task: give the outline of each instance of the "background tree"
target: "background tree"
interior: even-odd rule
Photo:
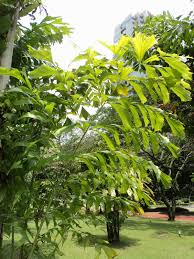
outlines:
[[[153,154],[151,155],[154,161],[158,161],[158,166],[163,169],[166,166],[167,173],[172,176],[172,185],[170,189],[165,191],[161,189],[163,195],[163,199],[168,208],[169,213],[175,210],[176,204],[176,200],[181,199],[181,197],[185,196],[184,190],[189,188],[188,193],[192,193],[193,189],[191,181],[193,170],[193,163],[192,158],[194,150],[193,142],[194,116],[194,103],[193,86],[192,89],[192,98],[190,102],[180,103],[178,99],[174,96],[170,105],[160,105],[160,109],[167,110],[177,115],[184,122],[186,131],[186,136],[185,140],[181,142],[181,149],[178,158],[170,162],[168,155],[165,151],[162,151],[162,159],[158,156]],[[135,28],[138,30],[150,34],[155,33],[160,48],[171,53],[177,53],[183,55],[183,59],[193,72],[193,60],[194,56],[193,49],[193,39],[192,34],[194,33],[193,20],[193,14],[192,12],[186,17],[179,16],[175,18],[169,13],[164,13],[160,15],[148,18],[143,26]],[[157,193],[158,188],[155,186],[154,188]],[[173,215],[173,220],[176,215]],[[170,214],[169,215],[169,219],[171,219]],[[193,83],[191,83],[192,87]]]
[[[173,17],[169,12],[152,17],[148,17],[145,23],[141,27],[137,27],[136,30],[150,35],[154,34],[156,37],[158,42],[158,46],[163,50],[170,53],[176,53],[183,56],[184,61],[189,67],[192,72],[194,72],[194,56],[193,47],[194,43],[193,38],[194,32],[193,15],[192,11],[187,17],[180,16],[178,17]],[[172,113],[177,113],[186,126],[186,131],[193,139],[194,125],[194,118],[193,114],[194,110],[194,103],[193,82],[192,85],[192,101],[184,103],[179,103],[175,97],[173,100],[172,106],[167,106],[166,109],[171,110]]]
[[[163,186],[154,179],[151,183],[150,187],[153,191],[155,195],[155,199],[158,201],[161,201],[166,205],[169,219],[170,221],[174,221],[176,216],[176,208],[177,202],[181,200],[185,200],[189,201],[192,194],[193,189],[193,185],[191,180],[192,176],[193,168],[193,146],[188,140],[187,143],[184,139],[183,144],[179,140],[178,143],[181,147],[178,153],[178,157],[172,157],[166,149],[161,149],[158,155],[154,154],[148,151],[144,153],[157,165],[168,175],[172,178],[172,181],[169,189]]]

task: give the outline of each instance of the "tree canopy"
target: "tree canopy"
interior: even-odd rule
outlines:
[[[1,229],[10,236],[11,241],[6,247],[3,242],[3,234],[1,230],[1,255],[13,258],[19,255],[23,258],[53,258],[60,253],[59,243],[64,242],[70,229],[79,239],[82,231],[75,230],[75,226],[79,226],[79,219],[86,219],[83,210],[86,205],[98,209],[100,205],[105,212],[109,242],[113,242],[115,237],[111,223],[115,220],[119,220],[119,212],[127,214],[129,210],[142,213],[141,201],[148,204],[153,201],[153,193],[149,186],[153,176],[166,187],[170,184],[170,177],[163,172],[152,160],[141,155],[142,151],[151,151],[156,155],[160,148],[165,148],[172,156],[177,157],[179,148],[164,133],[164,130],[177,137],[184,137],[184,128],[182,123],[178,120],[176,115],[160,108],[162,104],[169,104],[174,96],[184,102],[191,100],[189,81],[193,78],[191,72],[179,55],[167,53],[157,47],[156,37],[138,33],[133,37],[122,37],[118,43],[110,46],[103,43],[112,53],[113,57],[109,59],[92,49],[88,49],[76,58],[74,62],[82,60],[84,64],[73,70],[62,70],[52,59],[50,45],[61,37],[61,29],[64,34],[69,33],[69,27],[62,23],[61,28],[57,27],[62,21],[56,18],[46,17],[40,25],[34,25],[23,33],[18,43],[26,42],[28,34],[29,47],[20,55],[16,54],[20,61],[14,60],[18,67],[12,68],[4,66],[0,67],[0,75],[5,76],[10,76],[14,79],[2,93],[0,97],[0,120],[1,124],[0,133],[0,185]],[[46,37],[53,29],[57,34],[50,34],[51,39],[44,43],[34,44],[32,39],[35,35],[39,39],[42,23],[50,28],[44,32]],[[95,149],[81,149],[82,144],[86,141],[87,136],[92,134],[102,140]],[[119,119],[112,123],[100,120],[101,112],[108,108],[114,110]],[[63,141],[69,140],[69,136],[74,130],[80,138],[68,148]],[[15,239],[15,226],[19,227],[22,238],[18,243]],[[102,247],[109,258],[115,254],[113,250]],[[65,169],[68,162],[71,166],[71,171]],[[27,60],[22,59],[28,50]],[[58,236],[60,241],[54,239],[53,235]],[[92,116],[91,112],[92,108],[96,111]],[[46,223],[47,229],[42,229]],[[56,36],[59,31],[60,37]],[[32,231],[32,221],[34,227]]]
[[[169,218],[176,218],[175,217],[175,213],[176,201],[184,197],[190,197],[193,191],[193,186],[191,181],[193,172],[193,156],[194,152],[193,139],[194,120],[193,113],[194,109],[193,100],[193,83],[191,83],[191,100],[181,103],[175,96],[173,97],[170,105],[163,105],[159,106],[164,110],[167,110],[177,115],[185,125],[186,137],[183,141],[179,141],[180,147],[179,155],[176,159],[170,158],[168,153],[161,150],[160,154],[156,155],[150,153],[146,153],[161,168],[172,177],[172,183],[170,188],[166,190],[161,186],[155,185],[153,187],[159,199],[163,200],[169,209]],[[183,16],[173,17],[170,13],[166,13],[148,18],[143,26],[137,27],[136,30],[149,34],[155,33],[160,48],[171,53],[177,53],[182,55],[182,59],[190,68],[193,72],[193,38],[190,36],[194,33],[193,20],[193,13],[191,12],[188,16],[184,17]],[[172,138],[173,142],[177,144],[178,140]],[[171,209],[173,209],[174,213],[173,217],[172,216]]]

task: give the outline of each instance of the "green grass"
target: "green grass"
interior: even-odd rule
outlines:
[[[116,258],[121,259],[194,259],[194,222],[185,222],[181,221],[173,222],[169,222],[165,220],[153,219],[147,219],[139,217],[130,217],[121,228],[121,243],[111,247],[116,251],[118,255]],[[70,234],[61,249],[64,255],[57,258],[62,259],[92,259],[96,257],[95,246],[95,240],[106,240],[106,229],[104,225],[100,223],[96,229],[93,225],[89,226],[82,223],[82,230],[90,233],[95,236],[93,244],[87,244],[84,249],[83,243],[79,243],[72,239]],[[106,258],[103,251],[99,259]],[[181,237],[177,234],[181,230]],[[18,234],[17,236],[18,241],[20,239]],[[44,230],[46,231],[46,226],[44,226]],[[8,259],[7,257],[2,259]]]
[[[114,248],[119,255],[115,258],[122,259],[190,259],[194,258],[194,223],[188,222],[170,222],[163,220],[151,219],[153,220],[134,217],[129,219],[128,219],[121,229],[121,243]],[[62,249],[65,255],[60,257],[65,259],[90,259],[95,258],[95,249],[93,245],[88,246],[84,249],[83,245],[77,243],[73,241],[69,238],[64,244],[63,249]],[[97,239],[106,237],[105,228],[102,224],[96,228],[92,227],[84,226],[84,230],[89,232],[95,235]],[[179,229],[183,235],[179,237],[178,233]],[[100,258],[106,258],[103,254]]]

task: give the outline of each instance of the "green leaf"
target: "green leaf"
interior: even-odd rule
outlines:
[[[188,66],[182,62],[181,61],[179,58],[175,57],[166,57],[162,56],[162,58],[165,62],[169,64],[169,66],[176,70],[181,74],[183,78],[188,80],[192,80],[192,73],[190,71]]]
[[[146,108],[142,105],[138,105],[140,104],[137,105],[139,109],[142,114],[144,121],[145,126],[146,128],[149,124],[148,116],[146,115],[148,115],[147,112]]]
[[[166,119],[171,129],[173,135],[176,136],[180,137],[184,137],[184,128],[183,124],[179,121],[174,119],[167,116],[165,116]]]
[[[155,112],[155,129],[154,127],[155,131],[161,131],[162,128],[164,123],[164,116],[159,112]]]
[[[8,92],[19,93],[23,93],[25,92],[21,89],[23,88],[16,87],[12,87],[14,88],[11,88],[7,90]]]
[[[120,165],[120,166],[122,169],[126,169],[126,160],[130,159],[129,158],[128,154],[125,153],[121,150],[117,151],[114,151],[114,155],[118,157]]]
[[[154,164],[153,162],[149,162],[150,168],[149,169],[154,172],[158,181],[160,181],[162,172],[159,167]]]
[[[152,56],[146,59],[146,61],[145,59],[143,63],[145,64],[150,63],[154,61],[159,61],[159,59],[157,55],[152,55]]]
[[[25,81],[21,74],[20,73],[18,69],[13,68],[9,69],[4,67],[0,67],[0,75],[6,75],[14,77],[21,81],[25,83]]]
[[[111,126],[107,125],[109,126],[103,124],[99,124],[95,126],[94,125],[94,129],[96,128],[105,129],[111,133],[113,134],[115,141],[118,146],[120,146],[120,142],[119,133],[117,129],[115,129],[115,125],[109,125]]]
[[[31,56],[37,59],[42,60],[48,61],[52,63],[53,62],[52,57],[51,49],[49,48],[44,48],[34,49],[33,47],[29,46],[28,47],[28,51]]]
[[[148,132],[147,132],[143,129],[141,129],[142,138],[144,149],[147,150],[149,146],[149,137]]]
[[[115,162],[115,157],[113,155],[109,154],[108,153],[109,162],[110,160],[110,165],[112,169],[116,169],[117,167],[116,163]]]
[[[181,80],[181,85],[185,88],[191,90],[191,88],[190,84],[186,82],[183,80]]]
[[[107,171],[106,160],[102,154],[98,153],[96,153],[96,155],[100,163],[101,167],[103,171]]]
[[[155,118],[156,120],[154,112],[149,108],[147,108],[147,112],[148,111],[151,123],[152,130],[153,129],[155,129],[155,121],[156,123]]]
[[[158,78],[158,75],[155,68],[152,66],[148,65],[144,65],[145,69],[146,69],[146,73],[149,78],[154,78],[154,79]]]
[[[110,149],[111,150],[115,150],[116,149],[113,142],[112,141],[107,135],[108,134],[103,133],[99,131],[97,131],[100,136],[104,139],[107,145]]]
[[[58,129],[53,132],[54,136],[56,137],[68,132],[72,131],[72,129],[77,125],[75,124],[71,124],[73,125],[64,126]]]
[[[20,11],[19,16],[22,17],[23,17],[27,15],[30,13],[39,6],[41,2],[39,1],[35,1],[35,3],[29,4],[25,6],[27,7],[25,7]]]
[[[169,188],[171,183],[171,179],[172,180],[170,176],[162,172],[161,171],[160,178],[160,179],[164,187]]]
[[[191,99],[191,92],[185,89],[181,84],[177,84],[176,86],[172,87],[171,88],[171,89],[181,100],[182,101],[184,102],[191,101],[192,97]]]
[[[119,136],[119,134],[117,130],[114,130],[113,133],[114,138],[117,145],[120,146],[121,142]]]
[[[158,85],[157,83],[153,83],[153,86],[160,100],[164,99],[163,98],[161,91],[161,90]]]
[[[130,38],[131,37],[127,36],[122,35],[117,44],[113,45],[108,45],[107,43],[100,41],[101,44],[108,49],[113,53],[116,60],[117,60],[123,56],[125,52],[129,47]]]
[[[157,96],[153,89],[153,82],[149,81],[148,82],[144,82],[145,85],[148,91],[151,96],[152,100],[155,102],[157,102]]]
[[[50,103],[46,105],[45,110],[50,114],[52,114],[53,109],[55,105],[55,103]]]
[[[144,57],[144,56],[148,50],[156,44],[156,41],[155,36],[147,36],[144,34],[140,33],[136,33],[134,38],[131,38],[132,45],[133,45],[138,62],[141,63]]]
[[[124,67],[123,65],[120,71],[119,70],[120,74],[120,80],[126,80],[127,81],[129,77],[129,75],[132,71],[133,73],[133,68],[129,67]]]
[[[111,106],[115,109],[119,116],[122,121],[123,124],[126,129],[131,129],[132,125],[131,127],[132,124],[131,119],[129,115],[129,111],[126,108],[119,104],[112,104],[111,102]]]
[[[142,103],[144,103],[148,100],[147,99],[143,92],[143,88],[142,85],[139,84],[135,82],[131,81],[130,80],[130,84],[134,89],[140,99]]]
[[[95,172],[95,170],[91,160],[93,160],[93,157],[91,155],[87,154],[83,155],[85,154],[81,155],[78,157],[79,161],[81,161],[85,163],[90,171],[93,172]]]
[[[99,56],[99,53],[94,50],[93,50],[89,48],[85,51],[85,52],[81,54],[74,58],[72,62],[75,62],[85,60],[89,62],[91,62],[96,58],[94,57]]]
[[[175,145],[166,137],[162,135],[159,137],[161,137],[163,144],[165,144],[169,150],[175,158],[178,158],[178,151],[181,149]]]
[[[116,257],[118,255],[115,250],[107,246],[102,245],[102,249],[103,249],[108,259],[112,259]]]
[[[33,78],[49,77],[55,76],[57,74],[57,70],[56,69],[49,66],[42,64],[44,65],[42,65],[36,69],[30,72],[29,75]]]
[[[159,143],[158,136],[154,133],[150,132],[150,138],[152,146],[153,153],[156,154],[158,153],[159,147]]]
[[[9,174],[12,170],[16,169],[20,169],[23,168],[21,161],[20,160],[15,162],[14,162],[10,168],[8,172]]]
[[[85,119],[87,119],[90,115],[88,111],[82,106],[80,116],[84,118]]]
[[[130,87],[124,86],[118,86],[117,89],[117,91],[119,95],[128,96],[129,88]]]
[[[131,135],[134,147],[135,151],[138,152],[139,152],[141,144],[140,143],[141,139],[140,141],[139,134],[139,132],[135,132],[133,131]]]
[[[162,129],[164,122],[164,116],[162,114],[163,111],[159,109],[155,108],[154,110],[153,107],[149,106],[146,107],[146,108],[149,114],[150,119],[151,123],[152,129],[154,129],[154,131],[160,131]]]
[[[34,111],[28,112],[21,117],[19,118],[21,119],[26,118],[30,118],[36,120],[38,120],[45,123],[49,121],[49,119],[42,113],[35,110]]]
[[[13,104],[17,106],[18,105],[24,105],[33,104],[33,103],[31,99],[27,97],[22,97],[24,98],[14,100]]]
[[[135,106],[131,105],[129,107],[133,116],[134,121],[135,125],[137,128],[142,127],[142,123],[137,110]]]
[[[163,102],[165,104],[169,103],[170,98],[169,97],[169,92],[165,84],[161,82],[158,82],[158,84],[160,88]]]

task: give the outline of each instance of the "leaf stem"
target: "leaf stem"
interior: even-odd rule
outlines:
[[[45,221],[45,219],[50,208],[52,204],[53,199],[55,195],[55,189],[51,194],[50,196],[48,205],[44,215],[41,220],[40,225],[38,229],[35,237],[33,243],[30,253],[28,257],[28,259],[31,259],[33,255],[34,250],[38,242],[38,239],[43,226]]]

